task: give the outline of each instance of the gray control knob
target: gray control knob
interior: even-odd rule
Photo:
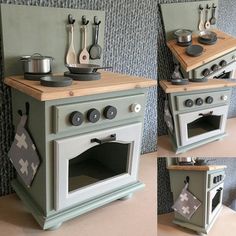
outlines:
[[[220,61],[219,65],[222,67],[226,66],[227,64],[228,63],[224,60]]]
[[[130,108],[131,112],[135,112],[136,113],[140,112],[142,107],[141,106],[140,104],[135,103],[131,105]]]
[[[205,69],[202,71],[202,75],[205,77],[207,77],[210,73],[211,71],[209,69]]]
[[[207,104],[211,104],[213,102],[213,98],[214,97],[208,96],[205,101]]]
[[[73,126],[78,126],[82,124],[84,120],[83,114],[82,113],[78,111],[75,111],[71,113],[69,118],[70,122]]]
[[[185,102],[185,106],[188,107],[192,107],[194,103],[193,100],[189,99],[188,98]]]
[[[117,109],[113,106],[106,106],[103,112],[104,117],[107,119],[114,119],[116,117],[117,113]]]
[[[203,99],[201,98],[197,98],[195,102],[197,106],[198,105],[199,106],[203,104]]]
[[[96,123],[100,118],[100,113],[97,109],[93,108],[89,110],[88,110],[87,114],[87,118],[89,122],[94,123]]]
[[[219,66],[216,64],[214,64],[211,68],[212,71],[214,72],[218,70]]]
[[[221,100],[226,101],[228,100],[228,96],[226,95],[222,95],[221,98]]]

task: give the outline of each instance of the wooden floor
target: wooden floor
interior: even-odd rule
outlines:
[[[0,198],[0,236],[41,236],[70,236],[68,235],[89,236],[157,236],[157,157],[157,153],[150,153],[142,156],[140,163],[140,179],[146,186],[144,189],[139,191],[134,194],[133,198],[125,201],[116,201],[105,206],[66,222],[58,229],[54,231],[45,231],[41,230],[33,218],[15,194],[6,196]]]
[[[201,146],[181,154],[175,154],[175,153],[172,148],[169,137],[167,135],[158,137],[158,149],[157,151],[158,157],[186,157],[190,156],[195,157],[236,157],[236,118],[230,118],[232,119],[228,119],[226,128],[227,136],[222,139],[224,140],[216,141]]]
[[[207,235],[208,236],[235,236],[236,234],[236,212],[225,206],[224,206],[212,228]],[[158,236],[189,236],[198,235],[197,233],[193,231],[176,225],[172,223],[173,217],[173,213],[168,213],[170,214],[166,214],[158,216]]]

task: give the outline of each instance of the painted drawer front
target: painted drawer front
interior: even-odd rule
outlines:
[[[76,103],[64,105],[59,105],[55,106],[53,112],[54,112],[53,133],[57,133],[65,131],[71,131],[77,129],[81,129],[87,127],[95,126],[101,124],[127,119],[131,119],[135,117],[142,117],[144,112],[145,98],[145,94],[139,94],[137,95],[127,96],[93,101],[87,102]],[[82,124],[78,126],[73,126],[70,121],[70,116],[73,111],[78,111],[83,114],[84,120]],[[99,120],[95,123],[89,122],[87,118],[87,111],[94,108],[97,109],[101,115]],[[114,106],[117,110],[117,114],[115,118],[110,120],[105,118],[103,114],[104,110],[108,106]],[[131,106],[134,104],[141,104],[141,111],[137,112],[132,111]]]
[[[212,106],[212,104],[207,104],[206,101],[207,97],[211,96],[213,98],[214,102],[214,106],[223,105],[229,104],[231,91],[229,88],[228,90],[224,90],[215,92],[211,92],[201,93],[201,95],[197,94],[181,95],[177,95],[176,98],[176,110],[179,111],[184,111],[182,110],[189,111],[187,110],[191,111],[193,109],[198,109],[196,108],[202,109],[202,107],[207,108]],[[187,107],[185,104],[185,103],[187,99],[191,99],[194,103],[192,107]],[[202,98],[204,102],[203,103],[201,106],[196,105],[196,101],[198,98]]]
[[[228,105],[220,107],[207,109],[195,112],[187,113],[178,115],[180,132],[181,136],[180,138],[181,140],[181,144],[182,146],[191,144],[216,135],[223,134],[225,131],[228,109]],[[204,117],[203,115],[208,118],[213,117],[217,117],[217,121],[209,121],[200,120],[200,118]],[[211,114],[208,117],[207,114]]]
[[[89,199],[92,199],[96,197],[120,188],[125,185],[137,182],[138,167],[140,154],[141,137],[142,129],[142,123],[140,122],[124,126],[120,126],[97,132],[91,132],[87,134],[73,136],[68,138],[55,140],[54,143],[55,171],[54,169],[55,177],[55,209],[60,210],[73,205],[81,203]],[[82,154],[94,148],[102,147],[101,145],[91,140],[98,139],[103,140],[114,134],[117,136],[115,141],[108,142],[108,144],[117,143],[128,145],[127,158],[127,168],[125,172],[99,181],[94,184],[90,184],[72,191],[69,190],[69,174],[70,162],[76,159],[80,162],[86,161]],[[100,153],[93,153],[92,156],[101,160],[106,155],[110,156],[107,160],[112,160],[112,157],[116,155],[112,153],[107,154],[104,150],[101,156]],[[111,162],[112,166],[117,166],[119,164]],[[82,170],[78,168],[76,171],[80,174]],[[89,169],[85,164],[83,168]],[[96,169],[98,169],[98,165],[96,165]],[[119,156],[120,161],[121,156]]]

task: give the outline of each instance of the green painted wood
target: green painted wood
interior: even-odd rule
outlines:
[[[55,213],[54,206],[54,157],[53,140],[81,134],[88,132],[111,128],[109,122],[104,122],[92,125],[90,127],[81,129],[71,129],[55,134],[53,132],[53,123],[55,122],[54,111],[54,106],[64,105],[74,103],[74,104],[98,100],[106,100],[127,97],[139,97],[143,107],[141,112],[124,120],[122,119],[116,121],[111,125],[120,126],[128,123],[143,122],[143,118],[145,103],[146,101],[147,89],[143,88],[141,89],[129,90],[112,93],[107,93],[95,95],[71,98],[69,99],[60,99],[49,101],[41,102],[12,88],[13,120],[15,125],[17,125],[19,121],[19,116],[17,112],[20,109],[25,111],[25,104],[27,101],[30,105],[30,109],[28,129],[32,135],[41,158],[41,164],[34,180],[30,188],[25,187],[19,178],[17,178],[18,188],[21,184],[21,188],[26,192],[36,208],[45,216],[49,216]],[[127,105],[121,98],[121,104]]]
[[[82,204],[71,207],[63,211],[55,212],[49,216],[43,215],[41,211],[37,207],[32,200],[28,193],[22,186],[18,181],[13,181],[12,184],[17,194],[21,199],[30,211],[33,216],[43,229],[48,229],[56,227],[65,221],[69,220],[80,215],[97,208],[116,200],[121,199],[129,195],[138,190],[142,189],[145,185],[138,181],[135,183],[107,194],[95,199],[90,200]]]
[[[97,16],[101,22],[99,30],[99,44],[103,49],[104,39],[105,17],[105,11],[97,11],[73,9],[29,6],[6,4],[1,4],[0,8],[1,20],[1,30],[4,56],[3,54],[5,75],[4,76],[22,74],[23,72],[21,63],[18,58],[23,55],[31,55],[36,52],[45,55],[54,57],[56,59],[53,63],[53,72],[63,72],[67,70],[65,66],[65,57],[68,47],[68,35],[67,20],[68,14],[72,14],[76,21],[74,24],[74,41],[76,54],[81,51],[81,19],[84,14],[89,21],[90,21],[87,28],[87,48],[89,49],[93,42],[93,28],[94,16]],[[102,59],[97,60],[90,60],[90,63],[102,65]]]
[[[166,36],[167,41],[173,39],[174,39],[173,33],[178,29],[188,29],[193,31],[196,32],[198,31],[199,13],[199,7],[200,3],[205,8],[208,3],[211,7],[214,2],[217,7],[216,10],[216,17],[217,19],[218,0],[213,0],[211,1],[202,1],[190,2],[178,3],[160,4],[161,8],[162,16],[164,24]],[[211,11],[210,9],[208,16],[210,19],[211,15]],[[203,16],[205,22],[205,9]],[[211,26],[211,28],[215,28],[217,25],[215,26]]]

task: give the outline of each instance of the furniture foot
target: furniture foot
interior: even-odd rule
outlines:
[[[121,201],[126,200],[127,200],[131,198],[132,198],[133,194],[134,193],[131,193],[126,196],[119,199],[119,200],[123,200]]]

